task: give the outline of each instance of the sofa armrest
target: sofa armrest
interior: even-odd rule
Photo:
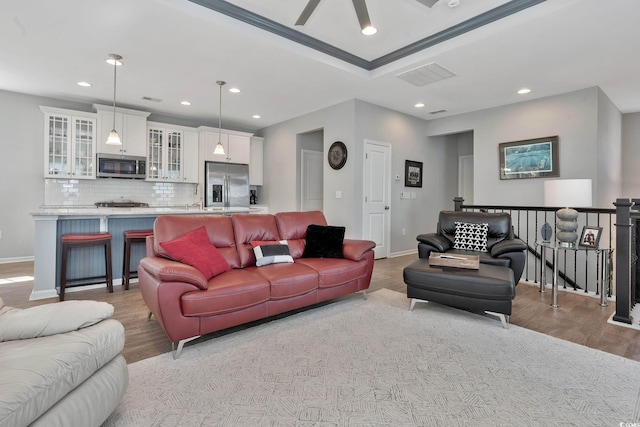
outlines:
[[[139,264],[151,275],[162,281],[170,281],[185,282],[196,286],[200,289],[204,290],[208,289],[208,282],[204,275],[196,268],[186,264],[164,258],[152,256],[143,258]]]
[[[497,257],[506,253],[513,252],[523,251],[527,249],[527,245],[523,241],[519,239],[513,239],[509,240],[504,240],[494,244],[492,248],[490,253],[492,257]]]
[[[376,246],[375,242],[367,240],[363,240],[345,239],[343,242],[343,254],[344,258],[356,261],[360,261],[367,252],[373,250]]]
[[[430,233],[426,234],[422,234],[418,235],[416,239],[421,243],[427,244],[431,246],[439,252],[445,252],[451,249],[451,243],[448,239],[441,235],[434,233]]]

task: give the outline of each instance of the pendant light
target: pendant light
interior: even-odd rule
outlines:
[[[107,59],[107,63],[113,64],[114,68],[114,84],[113,107],[113,126],[111,131],[106,142],[107,146],[108,145],[122,146],[122,142],[118,133],[115,128],[116,104],[116,72],[117,66],[122,65],[122,56],[117,54],[109,54],[109,59]]]
[[[219,139],[214,151],[214,154],[219,155],[225,155],[224,147],[223,146],[221,142],[221,127],[222,105],[222,86],[226,84],[226,82],[224,81],[218,81],[216,82],[219,86]]]

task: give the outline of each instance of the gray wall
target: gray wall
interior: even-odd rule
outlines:
[[[640,113],[633,113],[631,114],[624,114],[622,122],[622,162],[621,193],[623,197],[636,198],[640,198]]]
[[[305,150],[322,152],[324,145],[324,133],[322,129],[316,130],[306,133],[297,135],[296,148],[296,197],[297,195],[296,204],[296,210],[300,210],[302,205],[301,196],[301,151]]]
[[[325,157],[330,144],[336,140],[344,141],[349,150],[349,160],[342,170],[334,171],[325,164],[325,212],[330,223],[346,225],[349,237],[360,237],[362,213],[363,140],[367,139],[392,143],[392,176],[400,175],[400,182],[392,181],[392,226],[391,253],[396,254],[415,250],[415,235],[434,228],[438,210],[452,208],[450,200],[454,149],[445,144],[458,142],[458,155],[474,153],[474,195],[476,203],[537,205],[543,203],[542,179],[502,181],[498,178],[497,143],[555,135],[560,135],[561,178],[594,178],[594,205],[608,208],[616,197],[640,197],[640,176],[637,172],[640,156],[640,113],[621,115],[598,87],[565,94],[452,117],[426,121],[357,100],[352,100],[264,129],[260,132],[265,138],[264,147],[265,181],[260,202],[268,204],[272,212],[297,209],[299,195],[297,170],[298,156],[297,135],[322,128]],[[16,261],[33,257],[33,220],[29,214],[44,203],[43,157],[44,117],[38,106],[45,105],[82,111],[91,111],[91,105],[0,91],[0,124],[3,134],[0,164],[2,204],[0,210],[0,261]],[[417,199],[401,200],[405,159],[424,162],[424,185],[422,189],[409,189],[417,193]],[[342,199],[335,199],[335,190],[343,191]]]
[[[330,168],[326,162],[324,168],[324,212],[330,224],[347,226],[347,237],[362,238],[363,162],[364,139],[392,144],[392,176],[399,175],[401,180],[391,182],[391,252],[396,254],[406,251],[416,251],[415,236],[434,226],[437,214],[441,208],[443,175],[444,147],[440,144],[426,142],[427,121],[358,100],[352,100],[263,129],[259,133],[265,138],[264,147],[265,170],[271,169],[279,172],[266,174],[263,195],[264,203],[268,204],[272,212],[294,210],[297,206],[297,167],[293,167],[297,158],[297,135],[323,128],[323,152],[325,156],[331,143],[337,140],[343,141],[348,149],[348,159],[346,165],[337,171]],[[423,188],[404,188],[404,162],[408,160],[423,161]],[[417,199],[401,200],[400,193],[406,190],[416,191]],[[335,195],[338,190],[342,192],[342,198],[336,199]]]
[[[497,147],[498,143],[559,135],[560,178],[592,178],[594,188],[594,207],[610,207],[618,192],[615,175],[621,173],[619,152],[620,128],[621,114],[603,95],[599,88],[591,88],[566,94],[430,121],[428,131],[430,136],[448,135],[473,129],[474,147],[474,203],[479,204],[503,204],[533,206],[543,204],[543,179],[500,180],[498,171],[499,163]],[[604,154],[603,144],[609,144],[613,147],[610,154]]]
[[[16,261],[32,259],[34,251],[34,223],[30,214],[38,209],[44,202],[44,116],[38,106],[45,105],[82,111],[92,111],[88,105],[4,91],[0,91],[0,128],[3,136],[0,145],[2,152],[0,159],[0,177],[2,184],[0,188],[0,229],[2,233],[0,241],[0,260]]]

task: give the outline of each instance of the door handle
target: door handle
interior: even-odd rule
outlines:
[[[386,207],[383,209],[388,210],[391,208],[389,206],[384,206]]]

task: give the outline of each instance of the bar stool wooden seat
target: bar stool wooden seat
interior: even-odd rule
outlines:
[[[137,270],[131,272],[131,248],[134,243],[146,243],[146,237],[153,235],[153,230],[149,230],[130,230],[124,231],[124,246],[123,259],[122,280],[125,290],[129,290],[129,283],[131,278],[137,278]]]
[[[65,289],[69,287],[81,286],[100,283],[106,281],[108,290],[111,294],[113,291],[112,268],[111,243],[112,235],[107,232],[98,232],[100,233],[65,234],[61,236],[62,248],[62,256],[60,274],[60,288],[59,297],[60,301],[64,301],[65,293]],[[68,255],[71,248],[84,247],[91,247],[94,246],[104,246],[105,274],[100,276],[82,277],[71,279],[67,278],[67,269]]]

